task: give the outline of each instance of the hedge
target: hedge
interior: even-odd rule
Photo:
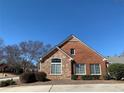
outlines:
[[[84,80],[99,80],[100,78],[100,76],[98,75],[81,75],[81,79]],[[79,75],[72,75],[71,79],[73,80],[77,80],[78,76]]]
[[[124,64],[123,64],[115,63],[117,64],[112,64],[108,67],[108,71],[111,77],[115,79],[116,80],[122,80],[120,79],[124,78]]]
[[[11,80],[1,81],[0,83],[0,87],[5,87],[11,85],[16,85],[16,83],[12,78]]]
[[[48,79],[47,78],[47,74],[43,72],[26,72],[21,75],[20,76],[20,81],[23,83],[32,83],[38,81],[47,81]]]

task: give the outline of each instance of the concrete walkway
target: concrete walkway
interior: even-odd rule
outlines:
[[[16,80],[20,79],[18,78],[20,77],[13,77],[9,78],[4,78],[0,79],[0,81],[11,80],[11,79]]]
[[[0,88],[0,92],[49,92],[49,91],[51,87],[51,85],[41,85],[43,86],[37,85],[39,86],[24,86],[14,87],[10,87]]]
[[[10,87],[0,88],[0,92],[124,92],[124,84],[82,84],[80,85],[40,85],[30,86],[26,86]]]

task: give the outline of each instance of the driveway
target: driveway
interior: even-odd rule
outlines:
[[[21,86],[13,87],[9,86],[11,87],[0,88],[0,92],[124,92],[124,84],[82,84],[80,85],[43,85],[27,86]]]

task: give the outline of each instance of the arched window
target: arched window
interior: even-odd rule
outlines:
[[[54,75],[60,75],[61,73],[61,69],[62,71],[61,66],[61,59],[57,58],[55,58],[51,60],[51,74]]]

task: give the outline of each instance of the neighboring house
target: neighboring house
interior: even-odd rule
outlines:
[[[13,73],[17,72],[17,69],[5,63],[0,63],[0,73]]]
[[[71,76],[74,75],[78,75],[78,79],[79,78],[83,75],[100,75],[100,78],[103,79],[103,76],[106,75],[107,65],[107,60],[97,52],[93,50],[93,49],[89,47],[84,43],[78,39],[78,38],[73,35],[71,35],[65,40],[59,44],[54,48],[51,50],[45,55],[41,58],[40,66],[40,70],[38,71],[42,71],[46,72],[49,79],[71,79]]]
[[[120,56],[113,56],[111,57],[112,56],[108,57],[107,58],[110,64],[116,63],[120,63],[124,64],[124,57]]]
[[[4,63],[1,63],[0,66],[0,72],[4,72],[8,69],[8,65]]]

